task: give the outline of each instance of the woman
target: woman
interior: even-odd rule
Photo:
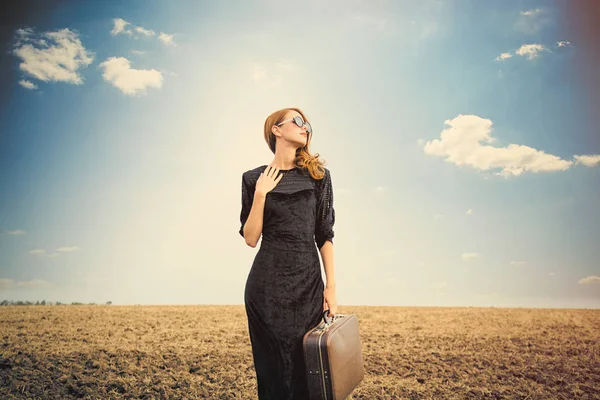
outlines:
[[[269,165],[263,165],[242,173],[242,204],[240,233],[248,245],[255,248],[262,233],[261,246],[256,255],[246,282],[244,298],[257,381],[259,399],[285,400],[308,399],[302,341],[305,333],[320,323],[325,310],[329,309],[328,316],[334,316],[337,309],[333,263],[333,227],[335,219],[330,171],[323,166],[318,157],[310,154],[309,145],[312,135],[312,127],[301,110],[297,108],[285,108],[271,114],[265,121],[264,137],[275,157]],[[319,251],[323,262],[327,281],[325,286],[321,274]]]

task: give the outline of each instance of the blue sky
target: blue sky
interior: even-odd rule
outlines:
[[[239,234],[242,173],[274,159],[262,137],[263,120],[272,112],[283,107],[301,107],[314,128],[311,152],[320,154],[332,174],[336,215],[334,246],[338,302],[343,305],[550,307],[600,307],[600,213],[600,148],[581,93],[586,84],[577,80],[573,60],[579,49],[561,25],[562,10],[550,2],[333,1],[275,2],[130,1],[126,2],[64,2],[46,12],[44,19],[26,16],[13,27],[3,46],[0,140],[0,299],[72,301],[124,304],[242,304],[245,281],[258,248],[249,248]]]

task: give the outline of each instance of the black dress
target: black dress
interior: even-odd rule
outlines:
[[[325,177],[320,180],[313,179],[306,170],[298,168],[280,170],[284,175],[272,191],[267,193],[264,207],[262,237],[260,246],[248,275],[245,289],[244,298],[257,382],[259,400],[308,400],[302,341],[304,334],[320,322],[323,312],[323,296],[324,286],[318,249],[328,240],[333,242],[333,227],[335,219],[330,171],[325,167]],[[263,165],[242,174],[242,196],[241,227],[239,232],[243,237],[243,230],[252,206],[256,181],[267,166]]]

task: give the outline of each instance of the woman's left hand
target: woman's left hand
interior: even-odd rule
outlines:
[[[326,287],[324,291],[324,298],[323,311],[329,309],[328,315],[333,318],[337,312],[337,302],[335,290],[335,287]]]

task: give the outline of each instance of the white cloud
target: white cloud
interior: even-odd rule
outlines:
[[[435,214],[434,217],[435,220],[443,219],[444,216],[440,214]]]
[[[512,54],[509,52],[508,52],[500,54],[497,58],[496,56],[496,60],[500,61],[503,60],[508,59],[512,57]]]
[[[588,277],[580,279],[578,283],[581,284],[600,284],[600,276],[588,276]]]
[[[116,18],[112,20],[114,24],[111,33],[114,36],[120,34],[127,34],[131,36],[134,33],[130,30],[125,29],[130,23],[126,21],[121,18]]]
[[[468,209],[466,212],[467,215],[471,215],[473,214],[473,210],[472,209]]]
[[[568,41],[558,41],[557,43],[557,47],[566,47],[570,45],[571,43]]]
[[[510,261],[510,265],[525,265],[528,264],[524,261]]]
[[[143,55],[147,52],[143,51],[141,51],[133,49],[132,51],[131,49],[131,53],[137,55]]]
[[[524,16],[529,16],[527,17],[535,16],[540,14],[542,10],[539,8],[535,9],[526,11],[521,11],[520,14]]]
[[[165,75],[176,76],[177,76],[177,73],[170,71],[169,71],[165,69],[160,69],[160,72]]]
[[[41,256],[45,255],[49,258],[54,258],[59,256],[61,254],[57,253],[53,253],[47,254],[46,250],[40,249],[36,249],[28,251],[30,254],[39,255]],[[61,252],[70,252],[79,250],[80,249],[76,246],[73,246],[69,247],[61,247],[56,250],[56,251]]]
[[[525,57],[529,60],[532,60],[539,56],[542,51],[550,51],[548,48],[541,44],[524,44],[516,50],[515,49],[515,54],[521,56]],[[501,54],[494,59],[497,61],[502,61],[513,57],[513,54],[510,52],[506,52]]]
[[[429,155],[446,157],[446,161],[461,166],[466,165],[478,170],[485,171],[492,169],[500,169],[501,171],[495,174],[507,177],[521,175],[524,171],[541,172],[567,170],[574,162],[564,160],[558,157],[524,145],[510,144],[505,147],[494,147],[484,143],[493,143],[496,139],[491,136],[492,126],[492,121],[475,115],[460,115],[443,123],[448,126],[441,133],[440,138],[427,142],[424,147],[424,152]]]
[[[54,284],[40,279],[38,279],[27,281],[16,281],[9,279],[4,278],[0,278],[0,290],[8,290],[21,288],[26,289],[45,289],[54,287]]]
[[[144,27],[138,26],[136,28],[135,26],[135,31],[149,37],[155,35],[155,32],[151,30],[143,28]]]
[[[471,252],[472,253],[463,253],[461,256],[463,260],[470,260],[475,259],[480,257],[479,253],[475,253]]]
[[[162,31],[158,37],[158,41],[159,39],[163,44],[167,45],[171,45],[176,46],[176,44],[174,41],[174,35],[170,34],[167,34],[163,32]]]
[[[535,9],[521,11],[517,20],[515,24],[515,29],[526,34],[535,34],[552,24],[552,17],[549,11],[545,9],[537,8]]]
[[[15,32],[19,39],[20,40],[25,40],[35,34],[34,30],[31,28],[20,28],[15,31]]]
[[[520,48],[516,50],[516,54],[527,57],[527,59],[533,59],[537,57],[541,51],[547,50],[543,45],[539,44],[523,44]]]
[[[552,272],[551,272],[550,271],[549,276],[552,276],[556,273]]]
[[[126,34],[133,37],[135,39],[139,39],[139,36],[132,36],[136,33],[146,37],[153,37],[157,34],[153,30],[145,28],[141,26],[135,26],[129,22],[121,18],[114,18],[113,21],[113,28],[111,34],[114,36],[121,34]],[[174,37],[172,34],[169,34],[162,32],[158,36],[158,40],[164,43],[162,44],[175,46]],[[127,28],[131,26],[131,30]],[[137,55],[138,54],[142,54],[140,51]]]
[[[26,233],[24,230],[9,230],[11,231],[6,231],[7,234],[14,235],[22,235]]]
[[[60,247],[56,249],[56,251],[65,252],[70,252],[79,250],[80,249],[76,246],[71,246],[69,247]]]
[[[154,88],[158,89],[162,88],[163,78],[162,74],[158,71],[154,69],[146,70],[131,69],[129,60],[122,57],[110,57],[99,65],[99,67],[105,69],[102,75],[105,81],[109,82],[114,86],[121,90],[124,94],[132,96],[146,93],[146,88]]]
[[[37,89],[37,85],[28,80],[21,80],[20,79],[19,84],[25,88],[30,89]]]
[[[17,44],[12,52],[23,61],[19,66],[20,70],[32,77],[45,82],[52,81],[82,84],[83,80],[77,71],[88,66],[93,60],[94,54],[87,51],[80,41],[77,33],[66,28],[61,30],[43,33],[42,36],[55,44],[49,46],[47,40],[37,40],[33,31],[29,28],[17,30]]]
[[[597,155],[575,155],[574,158],[578,164],[582,164],[588,167],[594,167],[600,165],[600,154],[595,154]]]

